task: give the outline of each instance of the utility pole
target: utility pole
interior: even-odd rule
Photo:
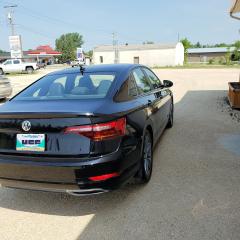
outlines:
[[[23,57],[22,50],[21,36],[20,35],[16,35],[15,30],[15,25],[13,19],[14,9],[15,7],[16,9],[17,5],[7,5],[3,7],[6,9],[7,9],[7,18],[9,22],[9,25],[11,30],[11,34],[9,37],[9,41],[11,56],[11,58],[21,58]]]
[[[13,21],[13,17],[14,11],[12,10],[18,6],[16,5],[8,5],[4,6],[5,9],[9,9],[9,10],[7,14],[7,16],[11,30],[11,35],[14,36],[15,34],[15,29],[14,27],[15,25]]]
[[[114,62],[115,64],[119,63],[119,54],[118,45],[118,41],[116,39],[116,33],[112,33],[112,40],[113,44],[114,56]]]

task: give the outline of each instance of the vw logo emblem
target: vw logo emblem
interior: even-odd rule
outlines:
[[[31,129],[31,123],[29,121],[26,121],[22,122],[22,129],[27,132],[28,131]]]

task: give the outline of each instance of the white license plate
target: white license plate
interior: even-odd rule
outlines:
[[[16,150],[19,151],[36,151],[41,152],[45,151],[45,135],[43,134],[17,134],[16,139]]]

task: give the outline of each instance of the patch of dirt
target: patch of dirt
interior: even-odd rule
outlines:
[[[225,97],[219,97],[218,100],[218,108],[222,111],[220,112],[225,112],[229,114],[229,115],[232,119],[232,120],[236,121],[240,123],[240,110],[236,109],[232,109],[231,107],[227,96],[223,96]]]

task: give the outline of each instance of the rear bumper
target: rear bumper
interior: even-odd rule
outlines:
[[[81,189],[80,188],[77,184],[59,184],[47,183],[28,181],[16,180],[0,179],[1,186],[4,187],[18,189],[30,190],[39,191],[56,192],[63,193],[67,193],[71,195],[77,195],[75,196],[85,195],[98,194],[110,191],[110,189],[97,188]]]
[[[83,159],[56,159],[58,158],[44,159],[44,162],[40,162],[40,159],[31,157],[10,156],[0,155],[0,183],[2,187],[45,191],[62,192],[66,192],[73,195],[84,195],[102,193],[116,189],[129,180],[136,172],[138,168],[137,161],[133,162],[129,161],[135,154],[129,154],[129,156],[123,156],[120,151],[99,158]],[[98,176],[112,173],[119,173],[119,177],[114,177],[104,181],[93,181],[89,180],[89,177]]]

